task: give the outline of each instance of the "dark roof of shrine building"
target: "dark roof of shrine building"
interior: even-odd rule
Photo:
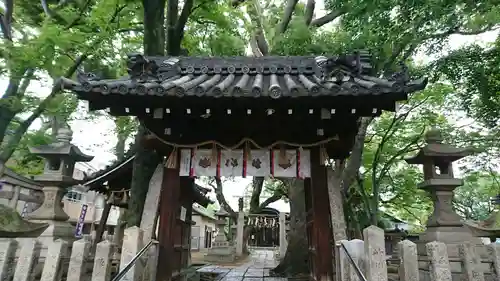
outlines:
[[[423,89],[428,81],[424,78],[412,80],[407,72],[407,68],[403,66],[400,72],[384,78],[374,76],[369,54],[361,51],[354,54],[336,57],[310,56],[280,57],[276,56],[260,57],[149,57],[138,54],[128,55],[128,76],[117,79],[102,79],[91,73],[78,75],[77,81],[63,79],[63,88],[78,92],[80,98],[89,100],[108,95],[121,96],[182,97],[259,97],[275,99],[290,97],[319,96],[366,96],[395,95],[392,99],[401,100],[406,99],[406,94]]]
[[[214,214],[209,211],[209,210],[202,206],[196,205],[198,204],[193,204],[192,209],[193,213],[195,213],[199,215],[207,218],[211,220],[216,220],[216,218]]]

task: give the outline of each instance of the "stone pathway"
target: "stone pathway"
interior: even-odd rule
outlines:
[[[213,265],[203,267],[197,270],[200,273],[204,273],[219,274],[217,280],[224,281],[286,281],[286,278],[272,277],[269,276],[269,271],[279,263],[274,256],[274,251],[270,249],[260,249],[252,248],[248,263],[237,267],[228,267]]]

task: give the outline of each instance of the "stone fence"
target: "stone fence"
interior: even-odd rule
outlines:
[[[118,257],[113,257],[116,252],[117,245],[107,240],[98,243],[95,252],[91,252],[91,242],[85,238],[72,242],[61,240],[47,242],[44,246],[39,239],[4,240],[0,241],[0,281],[57,281],[61,280],[76,281],[109,281],[114,273],[126,266],[143,246],[143,231],[137,227],[125,228],[121,253]],[[386,256],[383,230],[374,226],[370,226],[364,230],[364,240],[341,241],[368,281],[386,281],[390,280],[411,281],[449,281],[453,280],[476,281],[495,281],[500,280],[500,244],[487,244],[487,258],[480,258],[476,253],[475,246],[469,243],[465,243],[458,246],[460,255],[459,261],[462,265],[462,272],[458,274],[452,272],[448,255],[447,246],[440,242],[432,242],[425,245],[427,256],[423,258],[417,254],[417,244],[407,240],[398,243],[397,258],[390,259]],[[131,281],[151,280],[150,276],[154,276],[154,259],[149,258],[156,252],[153,248],[146,256],[138,261],[122,280]],[[338,281],[360,281],[355,269],[344,249],[336,246],[336,269]],[[45,245],[47,248],[44,259],[41,258],[41,250]]]
[[[91,241],[87,239],[82,239],[71,242],[61,239],[42,245],[41,241],[36,239],[4,240],[0,241],[0,280],[30,281],[57,281],[61,280],[78,281],[109,281],[116,272],[126,266],[143,246],[143,231],[137,227],[132,227],[125,230],[120,256],[114,255],[119,245],[113,244],[110,240],[105,240],[97,244],[95,251],[91,253]],[[153,267],[148,264],[147,252],[144,257],[137,262],[122,280],[133,281],[148,280]],[[46,247],[46,252],[42,254],[40,250]]]
[[[389,259],[385,254],[384,231],[378,227],[370,226],[364,230],[364,240],[341,241],[368,281],[385,281],[389,280],[412,281],[449,281],[453,280],[474,281],[500,281],[500,245],[495,243],[487,245],[488,258],[482,260],[476,253],[475,245],[468,243],[458,245],[462,267],[462,272],[458,274],[452,272],[446,244],[439,242],[430,242],[425,245],[427,256],[423,258],[417,254],[417,245],[409,240],[399,241],[397,253],[393,259]],[[340,273],[337,277],[337,281],[360,281],[355,269],[345,251],[340,245],[335,248],[336,253],[340,258],[336,260],[336,272]]]

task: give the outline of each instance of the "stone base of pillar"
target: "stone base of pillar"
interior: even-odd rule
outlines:
[[[427,242],[437,241],[445,243],[447,247],[448,258],[450,259],[450,267],[452,274],[452,281],[461,281],[463,277],[463,272],[462,263],[460,260],[459,249],[459,245],[468,242],[475,246],[475,250],[479,257],[484,259],[488,257],[486,248],[480,238],[473,236],[469,230],[463,227],[429,227],[426,231],[419,236],[419,240],[416,242],[419,262],[419,267],[424,274],[428,271],[428,267],[429,265],[427,261],[428,258],[425,246]],[[489,274],[488,270],[485,271],[485,275]]]
[[[231,263],[235,261],[235,248],[231,246],[227,246],[223,247],[213,247],[209,249],[208,250],[207,254],[205,254],[204,260],[215,263],[221,262],[222,263]]]
[[[217,263],[218,262],[226,263],[230,263],[235,261],[236,252],[236,248],[227,241],[223,231],[221,227],[221,229],[215,238],[212,244],[212,248],[208,248],[207,254],[205,254],[205,260],[211,262]]]
[[[429,242],[437,241],[442,242],[448,245],[448,253],[449,257],[458,257],[458,244],[469,242],[477,246],[475,251],[482,257],[486,257],[486,251],[482,242],[480,238],[474,237],[468,229],[464,227],[429,227],[424,233],[420,234],[417,244],[418,248],[418,255],[426,255],[425,244]]]
[[[54,240],[60,239],[65,240],[69,242],[76,240],[75,235],[75,227],[68,222],[52,221],[45,221],[35,220],[31,222],[39,223],[44,222],[49,224],[49,227],[42,232],[38,238],[42,243],[56,241]]]

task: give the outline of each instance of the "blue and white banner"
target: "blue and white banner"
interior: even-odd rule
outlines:
[[[80,215],[78,221],[76,225],[75,236],[77,238],[81,238],[83,235],[83,230],[85,219],[86,214],[88,206],[89,205],[83,204],[82,207]]]

